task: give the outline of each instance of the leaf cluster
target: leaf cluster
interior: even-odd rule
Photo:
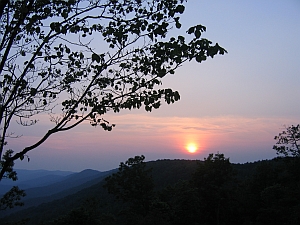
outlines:
[[[167,37],[170,29],[181,29],[180,15],[185,11],[184,0],[121,0],[72,0],[68,1],[50,0],[37,0],[19,1],[5,0],[1,2],[0,15],[0,86],[1,90],[0,99],[0,138],[0,158],[5,151],[4,143],[9,136],[8,131],[14,119],[24,126],[38,125],[37,114],[48,113],[54,125],[36,142],[24,147],[21,151],[10,156],[2,166],[0,174],[0,179],[15,159],[22,159],[27,153],[40,145],[54,133],[70,130],[87,120],[92,126],[99,126],[107,131],[111,131],[115,125],[110,123],[102,117],[107,113],[142,108],[149,112],[160,107],[164,102],[170,104],[180,100],[180,93],[170,88],[159,88],[162,83],[162,78],[175,72],[183,63],[193,60],[200,63],[211,57],[226,53],[225,49],[201,36],[206,29],[203,25],[198,25],[191,27],[184,36]]]
[[[276,135],[274,139],[277,141],[273,148],[276,152],[276,154],[281,155],[285,157],[291,156],[292,157],[300,157],[300,147],[299,143],[300,139],[300,126],[299,124],[295,126],[293,125],[289,127],[288,127],[277,136]]]
[[[145,157],[142,155],[140,156],[136,156],[133,158],[129,158],[125,163],[121,162],[117,173],[112,174],[114,175],[109,176],[105,179],[106,183],[104,186],[108,191],[109,193],[114,195],[118,199],[124,202],[132,202],[135,206],[142,207],[146,207],[147,202],[151,199],[152,193],[154,186],[152,178],[150,174],[151,169],[145,169],[146,165],[144,161]]]
[[[24,203],[20,201],[22,197],[23,197],[26,195],[24,191],[25,190],[20,190],[17,186],[13,186],[0,200],[0,210],[4,210],[8,208],[12,208],[16,206],[22,206],[23,204]]]

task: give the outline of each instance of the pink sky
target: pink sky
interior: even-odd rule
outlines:
[[[54,135],[41,146],[29,154],[30,163],[16,161],[16,167],[27,169],[69,170],[78,171],[88,168],[103,170],[117,168],[120,162],[136,155],[144,154],[147,160],[166,159],[202,159],[210,153],[222,152],[234,162],[240,163],[272,158],[276,156],[272,147],[275,143],[273,137],[283,130],[285,125],[299,124],[300,118],[300,108],[299,103],[300,85],[300,2],[296,0],[262,0],[240,1],[235,0],[223,1],[200,1],[190,0],[186,5],[186,11],[183,15],[182,26],[185,30],[190,26],[197,24],[206,25],[207,31],[203,37],[218,43],[229,52],[225,55],[216,57],[200,64],[193,62],[185,64],[173,75],[163,80],[164,87],[171,87],[180,92],[181,100],[172,105],[163,105],[160,109],[148,114],[140,110],[107,115],[104,118],[117,125],[112,132],[105,132],[99,128],[94,128],[84,124],[71,131]],[[9,147],[17,151],[39,139],[50,128],[48,115],[43,115],[39,124],[29,129],[14,126],[12,130],[16,134],[23,134],[22,138],[9,140]],[[191,155],[183,147],[190,142],[195,142],[199,147],[198,151]]]
[[[121,161],[125,161],[128,158],[137,155],[144,154],[147,160],[166,159],[202,159],[210,153],[223,152],[226,157],[230,157],[231,161],[237,163],[241,163],[264,159],[269,159],[276,156],[275,151],[271,147],[276,143],[273,139],[286,125],[295,124],[296,119],[276,118],[247,118],[227,116],[221,117],[188,118],[180,117],[155,117],[148,113],[138,114],[112,115],[105,118],[117,125],[112,132],[103,131],[100,127],[92,127],[88,124],[83,124],[72,131],[53,135],[40,147],[29,154],[30,162],[16,162],[19,167],[31,169],[33,168],[66,170],[79,171],[88,168],[100,170],[106,170],[116,168]],[[26,144],[31,144],[41,136],[35,129],[20,138],[15,140],[11,146],[14,149],[19,149]],[[195,143],[198,147],[197,151],[193,154],[189,153],[185,146],[190,143]]]

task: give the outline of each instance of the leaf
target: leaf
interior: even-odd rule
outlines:
[[[181,40],[179,41],[184,42],[185,40],[186,39],[182,36],[178,36],[178,40]]]
[[[100,56],[97,54],[93,53],[92,56],[92,61],[96,61],[98,64],[100,61]]]
[[[176,101],[180,100],[180,95],[178,91],[175,91],[174,94],[174,100]]]
[[[31,96],[35,96],[37,92],[37,89],[33,88],[31,88],[30,92]]]
[[[206,27],[199,24],[199,25],[196,26],[196,29],[201,31],[202,32],[206,31]]]
[[[195,27],[190,27],[188,31],[186,32],[189,34],[193,33],[195,29]]]
[[[51,9],[47,7],[48,8],[44,8],[44,12],[45,14],[49,14],[51,11]]]
[[[146,104],[145,109],[147,112],[151,112],[152,111],[152,107],[148,105],[147,106]]]
[[[198,63],[201,63],[203,60],[203,56],[199,55],[197,55],[196,58],[195,58]]]
[[[70,51],[70,47],[69,49],[66,45],[65,49],[66,47],[66,53],[68,53],[69,55]]]
[[[195,31],[195,36],[197,39],[200,38],[201,34],[202,33],[198,30]]]
[[[178,5],[175,10],[177,12],[181,14],[184,12],[185,8],[183,5]]]
[[[175,28],[179,28],[177,29],[181,28],[181,24],[178,22],[176,22],[175,26],[177,27]]]

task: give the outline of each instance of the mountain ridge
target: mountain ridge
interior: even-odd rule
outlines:
[[[37,206],[33,206],[26,209],[25,208],[21,209],[17,213],[13,213],[10,217],[5,217],[5,219],[13,218],[15,219],[19,218],[19,219],[28,217],[29,214],[32,219],[30,224],[34,225],[46,221],[52,220],[58,217],[58,216],[67,214],[73,209],[80,208],[89,198],[98,203],[100,208],[103,208],[104,212],[107,205],[113,201],[113,196],[108,195],[107,191],[103,188],[104,182],[105,184],[104,178],[111,173],[117,171],[115,168],[114,170],[108,171],[99,179],[91,180],[83,185],[73,189],[68,189],[63,193],[57,193],[57,196],[53,195],[48,198],[47,203],[42,203]],[[189,180],[199,164],[203,162],[199,160],[170,160],[167,159],[163,160],[159,160],[146,162],[146,167],[151,169],[154,182],[158,191],[168,186],[173,185],[179,181],[185,180]],[[254,169],[261,162],[252,162],[254,163],[236,164],[232,164],[241,174],[242,179],[244,179],[252,174]],[[113,207],[118,207],[118,205],[114,205]]]

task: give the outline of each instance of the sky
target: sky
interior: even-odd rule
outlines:
[[[147,161],[162,159],[204,159],[210,153],[222,153],[234,163],[242,163],[274,158],[276,154],[272,148],[275,143],[274,136],[283,130],[285,126],[298,124],[300,120],[300,107],[299,103],[300,89],[300,1],[296,0],[197,0],[190,0],[181,19],[183,30],[187,30],[191,25],[202,24],[208,29],[202,36],[227,49],[228,54],[210,59],[201,63],[191,62],[183,65],[175,74],[167,77],[163,80],[164,86],[180,92],[181,100],[171,105],[164,104],[161,108],[150,113],[143,110],[125,111],[118,114],[108,114],[104,118],[117,125],[112,132],[103,131],[100,127],[92,127],[87,124],[83,124],[73,130],[53,135],[42,145],[28,154],[30,161],[17,161],[15,167],[21,169],[67,170],[77,172],[88,168],[103,171],[117,168],[119,164],[136,155],[145,155]],[[17,131],[24,136],[10,141],[9,146],[17,151],[26,145],[34,143],[47,129],[49,122],[48,116],[44,114],[36,128],[29,130],[18,126]],[[193,154],[186,149],[188,144],[194,144],[197,149]]]

